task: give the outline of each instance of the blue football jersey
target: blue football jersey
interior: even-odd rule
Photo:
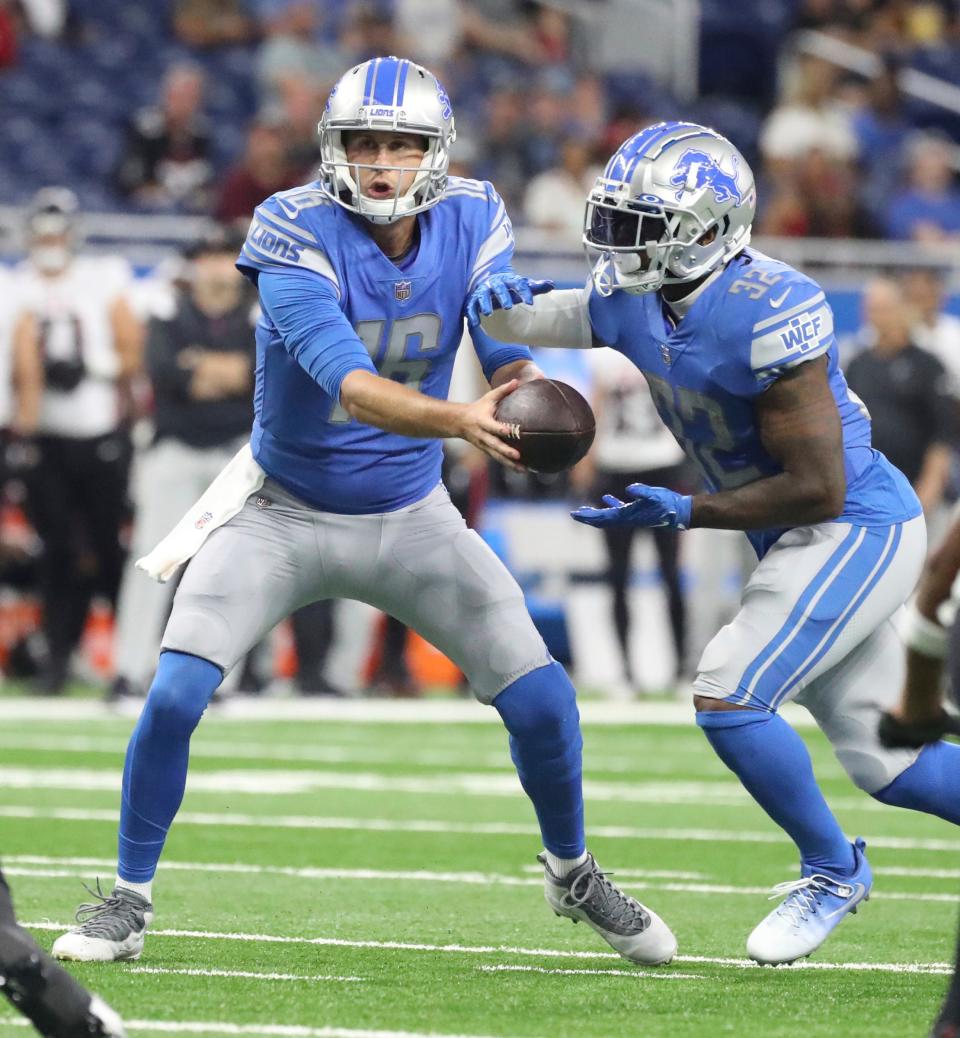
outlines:
[[[274,195],[257,208],[237,266],[255,282],[260,272],[311,271],[332,286],[344,315],[368,351],[378,373],[436,398],[446,399],[455,355],[463,334],[465,298],[478,280],[510,265],[514,244],[511,222],[492,184],[451,176],[445,198],[419,216],[419,241],[413,253],[396,265],[375,244],[361,219],[333,202],[314,183]],[[297,362],[265,312],[256,331],[255,419],[251,440],[253,455],[264,470],[301,499],[321,510],[350,514],[389,512],[421,499],[439,482],[442,453],[441,441],[392,434],[353,419]],[[487,375],[504,363],[531,356],[526,348],[495,343],[482,334],[473,340]]]
[[[658,294],[634,295],[618,291],[608,297],[590,294],[590,318],[596,339],[627,356],[644,373],[659,415],[700,470],[709,492],[731,489],[782,472],[781,466],[763,448],[755,410],[755,399],[787,370],[814,358],[827,355],[829,380],[842,422],[848,495],[840,520],[870,526],[902,522],[921,513],[920,503],[904,476],[871,446],[870,417],[863,403],[849,389],[839,366],[832,314],[821,287],[803,274],[750,248],[730,262],[694,303],[685,317],[674,326]],[[757,553],[762,556],[784,530],[748,531]]]

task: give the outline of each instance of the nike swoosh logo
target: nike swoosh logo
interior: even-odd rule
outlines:
[[[865,888],[863,884],[858,883],[853,886],[853,890],[845,905],[842,906],[834,911],[823,917],[825,920],[832,918],[837,915],[849,911],[849,903],[858,904],[865,892]]]
[[[776,309],[780,308],[789,295],[793,288],[789,288],[784,291],[782,295],[776,299],[772,299],[769,301],[772,308]]]

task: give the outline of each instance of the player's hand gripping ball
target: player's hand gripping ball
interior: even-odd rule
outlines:
[[[521,464],[538,473],[557,473],[573,466],[584,457],[592,444],[595,433],[595,417],[586,399],[570,385],[557,380],[535,379],[521,385],[500,402],[495,413],[496,420],[514,426],[514,434],[507,441],[519,451]]]

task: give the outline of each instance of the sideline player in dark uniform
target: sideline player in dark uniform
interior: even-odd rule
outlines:
[[[31,1021],[44,1038],[124,1038],[125,1031],[120,1017],[97,996],[90,993],[46,954],[16,921],[11,895],[2,871],[0,871],[0,992]]]

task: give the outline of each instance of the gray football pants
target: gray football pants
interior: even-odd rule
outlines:
[[[268,478],[260,492],[251,496],[237,517],[213,532],[189,564],[178,589],[162,647],[208,659],[228,672],[267,631],[296,609],[323,598],[347,598],[363,601],[393,616],[421,634],[461,668],[480,702],[488,703],[516,679],[550,662],[548,650],[529,616],[518,584],[481,538],[466,526],[441,483],[421,501],[393,512],[358,516],[321,512],[306,505]]]
[[[131,547],[124,570],[117,606],[116,674],[146,687],[154,671],[165,620],[170,607],[171,587],[154,581],[145,573],[135,568],[135,561],[150,551],[174,526],[200,496],[233,456],[240,445],[236,442],[208,449],[195,448],[177,440],[165,438],[135,456],[131,485],[135,516]]]

